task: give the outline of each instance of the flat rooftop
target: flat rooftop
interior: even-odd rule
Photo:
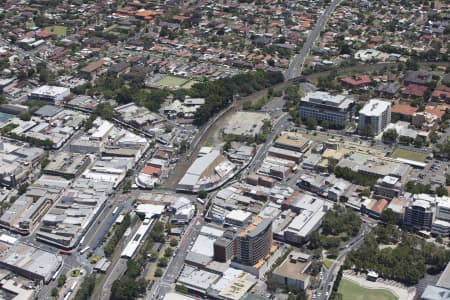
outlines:
[[[44,278],[46,281],[50,279],[62,263],[62,258],[52,253],[21,243],[19,243],[10,248],[8,252],[1,256],[0,261],[6,265],[21,269],[27,273],[30,273]]]
[[[363,108],[358,113],[366,116],[379,116],[391,106],[391,103],[386,101],[376,99],[372,99],[367,103],[365,104]]]
[[[280,276],[286,277],[298,280],[303,280],[307,279],[310,275],[306,274],[305,273],[308,268],[310,264],[310,261],[300,262],[302,261],[291,259],[291,255],[289,255],[280,266],[275,269],[274,274],[276,274]]]

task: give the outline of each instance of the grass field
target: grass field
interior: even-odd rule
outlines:
[[[369,289],[363,288],[356,284],[350,281],[343,279],[340,283],[338,291],[342,296],[342,300],[396,300],[398,299],[395,295],[390,292],[386,290],[380,289]]]
[[[190,80],[185,78],[180,77],[170,76],[166,76],[160,80],[155,83],[163,87],[167,87],[171,88],[176,87],[180,87],[184,84]]]
[[[326,258],[323,262],[323,263],[325,266],[325,267],[329,269],[333,264],[334,261],[327,259]]]
[[[45,30],[52,32],[58,37],[62,37],[66,36],[67,32],[67,28],[64,26],[59,26],[55,25],[53,26],[49,26],[45,28]]]
[[[420,162],[424,162],[426,158],[426,155],[422,153],[416,152],[411,151],[403,149],[396,149],[392,154],[391,156],[394,158],[401,158],[416,161]]]

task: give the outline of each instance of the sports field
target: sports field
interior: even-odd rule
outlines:
[[[424,162],[426,157],[426,155],[422,153],[411,151],[399,148],[394,151],[391,156],[394,158],[401,158],[415,161],[420,162]]]
[[[160,80],[155,83],[158,85],[164,87],[172,88],[177,87],[181,87],[181,86],[189,81],[190,80],[185,78],[173,76],[168,75],[170,76],[166,76]]]
[[[58,37],[62,37],[66,36],[67,32],[67,28],[65,26],[61,26],[56,25],[52,26],[45,27],[45,30],[52,32]]]
[[[342,279],[340,283],[338,291],[342,296],[342,300],[397,300],[398,298],[393,294],[387,290],[379,289],[370,289],[364,288],[348,280]]]

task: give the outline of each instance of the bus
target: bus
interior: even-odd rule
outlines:
[[[205,201],[203,199],[199,198],[197,198],[197,201],[203,205],[205,204]]]
[[[119,208],[120,207],[117,207],[113,210],[112,215],[114,215],[118,212]]]
[[[81,245],[82,245],[85,239],[85,236],[83,236],[80,241],[79,243],[81,247]]]
[[[56,279],[60,273],[62,269],[62,267],[61,267],[56,271],[58,272],[54,272],[56,273],[52,276],[51,280],[53,281],[56,280]]]
[[[59,250],[60,255],[61,254],[68,255],[72,255],[72,251],[70,250],[64,250],[63,249]]]
[[[81,250],[80,249],[80,254],[83,254],[91,248],[88,246],[86,247]]]

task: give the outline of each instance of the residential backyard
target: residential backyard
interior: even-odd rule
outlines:
[[[344,279],[340,282],[338,291],[342,296],[342,300],[397,300],[398,298],[393,294],[387,290],[379,289],[370,289],[364,288],[348,280]]]
[[[56,25],[52,26],[49,26],[44,29],[51,32],[52,32],[58,37],[62,37],[66,36],[67,32],[67,28],[65,26],[61,26]]]

